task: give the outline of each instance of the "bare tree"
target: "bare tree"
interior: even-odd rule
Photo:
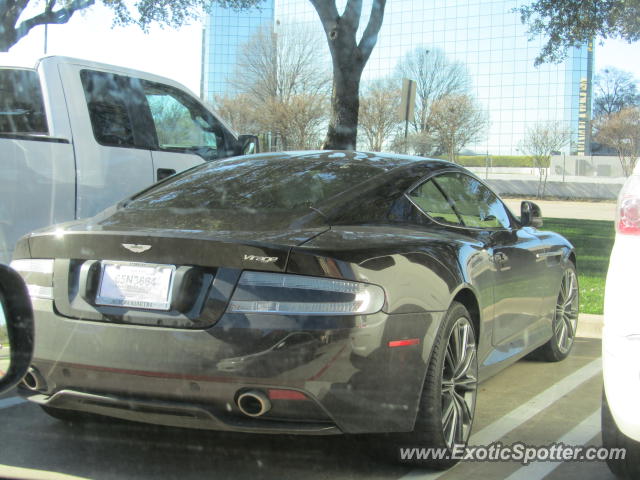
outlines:
[[[339,14],[335,0],[310,0],[320,18],[327,38],[333,66],[333,85],[331,103],[331,113],[327,133],[323,147],[327,149],[354,149],[356,145],[359,107],[359,91],[362,72],[377,42],[378,34],[383,22],[386,0],[373,0],[368,22],[359,41],[356,35],[359,29],[363,5],[363,0],[347,0],[343,13]]]
[[[438,140],[433,132],[422,131],[409,133],[407,137],[404,136],[404,132],[401,132],[395,136],[390,146],[391,150],[397,153],[404,153],[427,157],[436,156],[440,156],[444,153]]]
[[[525,137],[520,143],[520,149],[525,153],[533,157],[534,163],[539,172],[539,180],[537,192],[537,197],[541,198],[545,193],[548,174],[548,168],[551,155],[555,152],[560,150],[570,142],[570,130],[560,122],[552,122],[538,123],[528,128]]]
[[[224,7],[239,9],[249,8],[260,4],[264,0],[139,0],[131,8],[131,3],[127,0],[99,0],[99,2],[113,11],[114,15],[113,23],[119,25],[136,24],[146,32],[152,23],[157,23],[164,26],[177,27],[190,21],[199,19],[205,9],[209,8],[212,3],[216,3]],[[48,24],[66,24],[77,11],[88,9],[98,3],[96,0],[0,0],[0,52],[6,52],[36,26]],[[32,12],[36,14],[28,16]]]
[[[439,99],[431,106],[432,128],[431,133],[441,149],[450,161],[455,162],[459,152],[464,146],[480,140],[483,136],[488,124],[487,115],[470,95],[449,95]]]
[[[282,29],[277,33],[267,30],[261,30],[244,46],[238,61],[238,72],[235,86],[243,93],[237,98],[243,100],[236,105],[227,105],[227,116],[238,118],[249,108],[253,111],[245,119],[255,123],[261,132],[271,132],[280,140],[282,149],[298,149],[317,148],[319,143],[320,129],[326,122],[330,74],[318,66],[317,58],[321,55],[319,39],[308,31],[297,28]]]
[[[275,100],[265,105],[267,107],[264,111],[265,122],[270,125],[274,132],[280,138],[283,150],[295,150],[316,149],[320,147],[321,128],[326,125],[327,107],[327,101],[324,97],[316,95],[295,94],[286,101]]]
[[[255,102],[246,94],[240,94],[235,96],[216,97],[213,108],[217,111],[221,118],[227,122],[239,133],[254,133],[260,131],[260,123],[257,118],[257,112],[255,106]]]
[[[371,151],[382,151],[385,145],[391,138],[398,126],[397,111],[400,105],[401,95],[397,80],[387,78],[374,80],[366,87],[365,92],[360,101],[359,126],[365,135],[367,142],[367,149]]]
[[[610,115],[601,117],[596,123],[595,127],[596,133],[595,137],[597,141],[612,148],[617,152],[624,173],[627,177],[633,172],[640,152],[640,107],[628,107]]]
[[[287,101],[295,94],[315,95],[328,92],[331,77],[316,60],[322,55],[318,37],[313,33],[299,27],[289,27],[277,33],[268,28],[260,29],[242,48],[238,60],[238,66],[233,86],[256,101],[265,102],[275,99]]]
[[[623,71],[612,67],[609,67],[600,71],[595,79],[594,86],[594,116],[597,117],[618,112],[624,108],[627,107],[640,105],[640,94],[637,88],[637,81],[630,72]]]
[[[432,125],[431,110],[434,103],[447,96],[468,94],[470,89],[470,79],[464,63],[449,60],[441,49],[426,49],[421,47],[413,50],[405,55],[396,68],[398,76],[416,81],[416,101],[415,116],[412,122],[413,131],[420,133],[424,132],[429,133]],[[417,138],[425,138],[430,135],[417,135]]]

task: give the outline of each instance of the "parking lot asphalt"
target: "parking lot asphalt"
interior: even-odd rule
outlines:
[[[107,422],[68,425],[49,417],[36,406],[22,401],[13,392],[0,399],[0,423],[3,433],[3,442],[0,451],[0,476],[22,478],[177,478],[283,479],[287,478],[328,479],[374,478],[442,480],[461,479],[551,479],[610,480],[614,479],[603,462],[579,463],[534,463],[526,467],[516,462],[464,462],[446,472],[434,472],[386,463],[375,455],[371,439],[336,437],[322,438],[233,434],[158,427],[135,423]],[[599,340],[578,338],[571,357],[557,364],[522,360],[480,385],[476,418],[470,445],[487,445],[499,440],[504,446],[522,442],[534,446],[543,446],[560,441],[573,445],[601,445],[599,413],[602,384]]]

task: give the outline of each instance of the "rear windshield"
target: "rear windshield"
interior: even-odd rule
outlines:
[[[38,75],[34,70],[11,69],[0,69],[0,133],[26,133],[47,134],[48,130],[45,113],[43,99]]]
[[[375,164],[369,161],[347,160],[341,157],[334,160],[326,157],[315,159],[307,157],[303,159],[289,158],[250,158],[210,163],[187,172],[143,194],[128,204],[128,208],[142,210],[183,209],[188,211],[194,209],[213,211],[218,210],[232,210],[236,212],[254,213],[261,212],[283,214],[304,211],[381,173],[387,170],[383,164]]]

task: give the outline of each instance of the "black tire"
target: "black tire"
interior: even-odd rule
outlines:
[[[603,446],[608,449],[617,448],[622,448],[626,449],[626,454],[624,459],[611,459],[607,460],[608,467],[618,478],[628,480],[636,480],[640,478],[640,443],[628,437],[621,432],[617,426],[609,408],[605,392],[603,391],[602,399],[601,420],[601,426]]]
[[[555,309],[552,327],[553,329],[553,334],[550,340],[532,353],[531,358],[541,359],[550,362],[558,362],[563,360],[568,357],[571,352],[575,339],[576,332],[578,324],[579,300],[579,287],[576,269],[573,263],[568,262],[564,269]],[[572,294],[565,291],[565,286],[569,277],[572,278],[574,283],[569,287],[575,292],[575,297],[567,299],[566,296]]]
[[[474,419],[477,388],[477,336],[468,310],[460,303],[454,302],[446,313],[434,344],[424,384],[415,425],[413,432],[405,434],[393,434],[388,436],[388,448],[394,452],[396,462],[414,464],[431,469],[442,470],[447,469],[457,464],[460,460],[451,458],[452,446],[457,445],[467,445]],[[438,448],[447,452],[444,459],[413,459],[401,458],[400,451],[402,447],[415,448]],[[456,360],[451,359],[457,353],[452,350],[456,336],[461,334],[467,336],[465,341],[457,345],[464,345],[462,355]],[[461,365],[458,377],[452,370],[456,364]],[[454,431],[455,419],[463,420]],[[446,419],[444,414],[445,410],[450,412]]]

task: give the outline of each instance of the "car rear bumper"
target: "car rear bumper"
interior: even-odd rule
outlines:
[[[637,284],[636,273],[640,268],[640,257],[637,253],[640,242],[640,237],[618,234],[612,252],[606,281],[604,326],[602,340],[603,373],[606,396],[613,417],[619,429],[628,437],[640,441],[640,367],[640,320],[637,307]]]
[[[55,312],[51,301],[34,299],[37,338],[33,366],[46,384],[37,392],[20,389],[24,396],[40,404],[163,425],[250,432],[323,434],[410,431],[413,426],[430,352],[443,312],[390,315],[381,312],[374,315],[350,317],[296,317],[292,316],[225,314],[211,329],[191,330],[85,321],[65,318]],[[244,415],[236,404],[237,396],[245,390],[259,390],[270,397],[272,409],[258,419]],[[389,341],[418,338],[420,344],[391,348]]]
[[[640,442],[640,410],[638,406],[640,402],[640,335],[622,336],[616,331],[605,326],[603,333],[603,368],[604,386],[610,410],[620,431],[630,438]]]

